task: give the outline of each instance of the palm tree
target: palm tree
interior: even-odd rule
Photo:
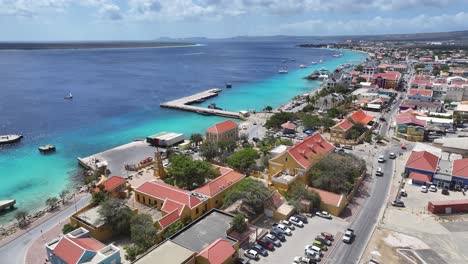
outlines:
[[[69,192],[68,190],[63,190],[59,195],[62,201],[63,204],[65,201],[65,199]]]
[[[19,225],[21,228],[25,226],[26,226],[26,218],[28,214],[27,212],[23,210],[18,210],[20,211],[17,211],[15,215],[15,219],[17,220]]]
[[[47,197],[46,204],[48,206],[53,210],[55,208],[58,201],[59,200],[55,197],[49,197],[48,199]]]
[[[326,97],[323,101],[323,106],[324,104],[326,108],[328,105],[328,100]]]
[[[335,107],[336,100],[335,97],[332,97],[331,99],[332,107]]]
[[[191,134],[190,138],[190,142],[191,140],[196,146],[200,145],[198,144],[203,141],[203,137],[202,135],[198,133],[193,133],[195,134]]]

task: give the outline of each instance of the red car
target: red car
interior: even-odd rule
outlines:
[[[274,246],[271,242],[264,239],[260,239],[256,242],[260,245],[266,249],[271,251],[274,250]]]
[[[322,232],[321,235],[323,237],[331,241],[335,240],[334,239],[334,236],[331,234],[326,232]]]

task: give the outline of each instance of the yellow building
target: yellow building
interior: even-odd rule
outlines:
[[[335,216],[339,216],[348,203],[348,202],[345,195],[343,194],[337,194],[323,190],[311,187],[308,188],[311,189],[318,193],[321,199],[320,208],[320,210],[322,210],[326,211]]]
[[[309,183],[308,174],[309,171],[313,165],[320,160],[327,154],[331,152],[335,148],[318,132],[316,132],[299,143],[289,148],[284,152],[276,157],[272,158],[269,162],[269,183],[276,188],[283,194],[287,191],[290,185],[298,179],[307,184]]]
[[[342,143],[346,144],[349,137],[349,133],[354,124],[361,124],[366,126],[373,120],[372,116],[367,115],[362,109],[357,110],[345,118],[334,126],[330,128],[330,141],[337,143]]]
[[[411,112],[405,112],[397,115],[396,120],[396,132],[397,137],[405,139],[409,141],[422,142],[424,141],[425,133],[425,128],[428,122],[424,120],[417,119],[416,115]]]

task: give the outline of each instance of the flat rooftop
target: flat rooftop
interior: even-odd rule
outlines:
[[[227,236],[227,230],[230,228],[233,217],[216,210],[213,210],[178,233],[171,238],[172,241],[182,246],[195,252],[200,252],[219,238],[225,238],[233,244],[236,242]]]
[[[103,219],[99,213],[100,206],[96,206],[88,210],[77,215],[75,216],[82,221],[91,225],[95,227],[99,227],[105,224],[105,220]]]
[[[160,245],[143,256],[134,263],[139,264],[152,264],[156,263],[167,264],[178,264],[187,262],[191,257],[197,253],[192,251],[169,240],[167,240]]]

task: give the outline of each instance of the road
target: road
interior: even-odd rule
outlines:
[[[30,229],[27,229],[27,232],[21,235],[0,248],[0,255],[1,263],[16,264],[24,264],[27,251],[32,243],[34,241],[41,236],[42,232],[46,232],[55,226],[60,222],[66,221],[75,211],[76,209],[78,210],[89,204],[91,200],[91,195],[88,194],[76,202],[76,208],[75,203],[71,203],[68,207],[64,209],[42,223]]]

